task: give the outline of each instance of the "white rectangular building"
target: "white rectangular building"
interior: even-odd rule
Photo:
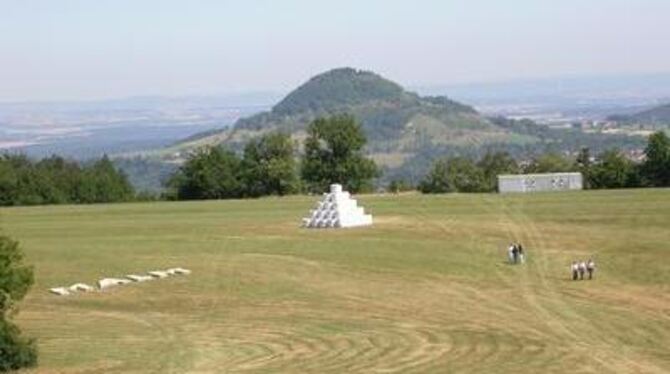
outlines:
[[[498,175],[498,191],[502,193],[519,192],[523,193],[528,192],[553,191],[579,190],[583,189],[582,173],[548,173],[546,174],[533,174],[511,175]]]

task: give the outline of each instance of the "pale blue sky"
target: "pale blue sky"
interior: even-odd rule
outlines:
[[[321,1],[315,0],[239,1],[215,0],[0,0],[0,101],[86,99],[143,95],[192,95],[265,90],[282,91],[290,89],[315,74],[334,67],[351,66],[373,70],[406,85],[430,85],[583,74],[670,72],[670,0],[414,0],[410,1],[354,0]]]

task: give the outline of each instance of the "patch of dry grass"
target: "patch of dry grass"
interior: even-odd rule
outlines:
[[[336,231],[314,231],[297,228],[301,218],[315,201],[308,197],[235,201],[17,208],[0,210],[4,232],[20,239],[29,259],[36,266],[37,284],[22,306],[19,322],[27,334],[39,338],[41,364],[35,373],[160,372],[283,372],[380,372],[583,373],[622,372],[664,373],[670,371],[670,299],[669,294],[670,190],[639,190],[517,196],[477,195],[442,195],[360,196],[361,203],[376,216],[373,228]],[[171,266],[192,268],[194,274],[114,289],[108,292],[61,298],[46,293],[49,287]],[[595,255],[599,266],[595,281],[571,282],[567,271],[570,260]],[[514,239],[525,243],[530,261],[522,267],[505,264],[505,246]]]

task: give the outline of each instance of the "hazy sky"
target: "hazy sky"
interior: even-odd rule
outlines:
[[[288,90],[315,74],[334,67],[351,66],[373,70],[406,85],[430,85],[580,74],[670,72],[670,0],[330,0],[247,0],[243,1],[209,0],[0,0],[0,101],[83,99],[144,95],[190,95],[265,90]]]

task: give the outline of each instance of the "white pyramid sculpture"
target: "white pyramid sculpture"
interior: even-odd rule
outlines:
[[[344,228],[360,226],[372,225],[372,216],[365,213],[363,208],[357,206],[357,201],[351,198],[350,194],[342,189],[341,184],[332,184],[330,187],[330,193],[324,193],[324,199],[318,203],[315,210],[311,210],[309,217],[303,219],[303,227],[312,228]]]

